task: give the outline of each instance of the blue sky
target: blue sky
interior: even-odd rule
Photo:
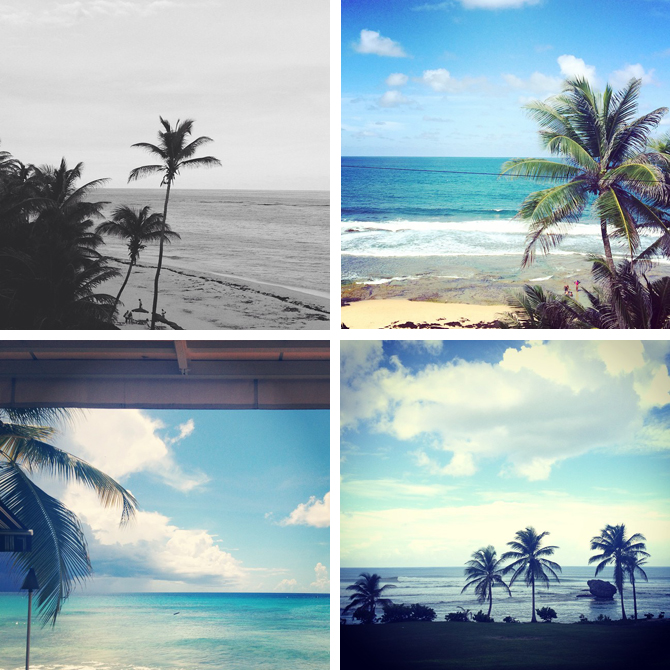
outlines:
[[[329,411],[178,411],[90,410],[80,414],[72,426],[65,428],[56,443],[115,477],[138,498],[141,509],[135,521],[125,528],[118,528],[119,510],[103,510],[93,494],[74,485],[43,484],[81,517],[88,541],[95,577],[87,585],[88,592],[183,591],[328,592],[329,565]]]
[[[474,550],[492,543],[500,553],[516,531],[530,525],[551,533],[551,543],[560,547],[555,560],[564,565],[586,565],[591,554],[588,541],[607,524],[625,523],[631,532],[645,533],[652,565],[670,565],[670,343],[649,341],[453,342],[432,341],[354,342],[341,343],[341,475],[341,563],[343,567],[451,566],[463,564]]]
[[[644,79],[639,114],[670,104],[670,2],[666,0],[588,0],[456,0],[425,2],[418,0],[342,0],[342,155],[453,156],[524,156],[541,154],[534,122],[525,116],[522,105],[532,99],[543,99],[559,91],[566,76],[584,75],[599,89],[609,82],[617,88],[634,76]],[[667,118],[661,132],[670,130]]]

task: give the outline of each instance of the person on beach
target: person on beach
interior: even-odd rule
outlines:
[[[576,291],[578,294],[579,290],[579,284],[580,284],[579,280],[575,280],[574,284],[575,284]]]
[[[569,285],[565,284],[567,285],[564,285],[564,293],[566,296],[569,295]]]

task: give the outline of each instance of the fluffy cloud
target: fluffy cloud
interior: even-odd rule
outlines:
[[[615,88],[621,88],[628,84],[628,83],[632,78],[641,79],[643,84],[649,84],[654,81],[653,76],[654,70],[645,71],[642,65],[638,63],[639,64],[627,65],[621,69],[613,72],[610,76],[609,83]]]
[[[381,36],[379,32],[363,29],[360,34],[360,41],[354,44],[353,47],[357,52],[364,54],[373,54],[388,57],[408,57],[400,44],[387,37]]]
[[[124,527],[119,527],[120,512],[114,509],[102,508],[95,493],[78,485],[69,485],[62,498],[65,505],[79,516],[93,541],[91,545],[91,551],[97,574],[106,575],[106,569],[118,570],[121,565],[124,574],[150,575],[151,579],[176,580],[181,579],[209,584],[214,587],[227,586],[235,589],[241,585],[246,576],[246,572],[239,561],[218,546],[216,539],[204,529],[183,529],[171,523],[169,518],[157,512],[139,511],[134,520]]]
[[[473,87],[485,85],[486,81],[485,77],[476,78],[466,77],[459,79],[452,76],[449,71],[443,68],[439,68],[434,70],[427,70],[423,72],[422,77],[418,78],[418,81],[428,86],[437,92],[444,93],[457,93]]]
[[[323,500],[319,500],[314,496],[310,497],[307,503],[300,503],[296,509],[292,511],[289,516],[281,521],[279,525],[307,525],[319,528],[328,527],[330,524],[330,494],[329,492],[324,495]]]
[[[554,463],[598,448],[664,449],[661,428],[655,427],[648,410],[670,404],[670,379],[666,365],[653,351],[647,354],[647,344],[633,341],[599,342],[554,341],[547,343],[529,343],[519,350],[508,348],[499,364],[456,360],[442,365],[429,365],[418,371],[407,370],[396,357],[372,371],[364,358],[358,366],[360,377],[351,376],[341,390],[341,420],[343,431],[367,421],[369,430],[415,444],[417,464],[431,473],[453,476],[469,476],[475,473],[480,459],[500,458],[503,473],[533,480],[547,479]],[[356,369],[348,359],[350,342],[341,343],[342,367]],[[361,350],[353,350],[356,360],[361,361]]]
[[[116,479],[141,471],[154,473],[167,484],[181,491],[189,491],[208,482],[208,477],[202,472],[186,472],[176,463],[170,448],[190,435],[194,429],[193,420],[179,426],[179,434],[174,437],[162,438],[159,434],[165,427],[159,420],[151,419],[139,410],[98,410],[89,410],[66,431],[60,443],[69,451],[73,452]]]
[[[396,107],[405,104],[410,104],[411,100],[403,95],[397,90],[391,90],[384,93],[377,101],[379,106],[386,108]]]
[[[557,60],[562,76],[567,79],[583,78],[593,84],[597,83],[595,67],[586,64],[584,60],[571,55],[560,55]]]
[[[599,499],[571,497],[549,490],[520,493],[498,493],[493,497],[482,491],[469,505],[437,505],[427,508],[415,509],[407,506],[344,514],[341,520],[341,565],[399,565],[414,566],[437,565],[460,565],[480,546],[491,544],[501,553],[517,531],[530,525],[541,531],[550,531],[548,543],[560,546],[555,558],[561,565],[586,565],[590,555],[589,540],[607,523],[615,524],[624,521],[630,532],[641,532],[648,538],[647,544],[656,565],[665,565],[670,558],[670,541],[667,530],[670,519],[670,509],[667,500],[637,502],[629,496],[599,494]]]
[[[283,579],[272,591],[279,592],[293,592],[297,586],[297,579]]]
[[[518,8],[528,5],[537,5],[542,0],[458,0],[465,9],[481,9],[490,10]],[[450,9],[454,6],[452,1],[447,2],[433,3],[427,3],[423,5],[412,8],[415,11],[436,11]]]
[[[400,73],[393,73],[387,77],[386,82],[387,86],[401,86],[405,85],[408,81],[408,76],[404,74]]]
[[[540,95],[544,95],[553,94],[559,92],[563,83],[563,79],[546,75],[539,72],[535,72],[527,79],[523,79],[511,74],[503,74],[502,77],[507,84],[512,88],[525,90]]]
[[[314,568],[315,574],[315,581],[309,585],[321,591],[329,591],[330,582],[329,580],[328,569],[324,565],[319,562]]]

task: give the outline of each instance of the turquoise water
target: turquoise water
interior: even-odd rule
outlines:
[[[436,621],[443,621],[446,613],[459,611],[458,606],[477,612],[480,608],[486,613],[488,605],[479,603],[471,591],[462,595],[461,591],[465,583],[462,567],[439,568],[342,568],[340,572],[340,608],[344,608],[349,601],[347,587],[356,581],[362,571],[382,575],[382,584],[391,584],[394,588],[388,590],[387,596],[394,602],[408,604],[418,603],[432,607],[437,613]],[[577,622],[581,613],[591,620],[602,614],[613,619],[621,619],[621,608],[618,592],[613,601],[598,601],[588,598],[576,598],[588,588],[587,581],[594,578],[594,567],[564,566],[559,583],[551,582],[549,589],[536,586],[536,607],[550,606],[558,614],[557,623],[570,623]],[[670,567],[644,567],[649,581],[636,580],[637,605],[639,618],[648,612],[653,613],[655,618],[663,610],[670,618]],[[508,597],[502,590],[494,591],[492,615],[497,622],[509,615],[523,621],[529,621],[531,617],[531,593],[521,580],[512,587],[512,598]],[[624,604],[627,616],[633,616],[632,588],[627,583],[624,587]],[[597,578],[613,582],[612,568],[606,568]]]
[[[42,670],[153,670],[209,669],[326,670],[329,666],[329,599],[328,595],[188,593],[176,594],[78,595],[69,599],[54,629],[33,624],[31,640],[31,668]],[[27,598],[16,594],[0,594],[0,670],[14,670],[25,667],[25,647]]]
[[[528,193],[551,186],[551,182],[498,178],[505,158],[347,157],[343,157],[341,228],[342,280],[374,283],[419,278],[427,273],[463,276],[463,266],[474,269],[473,280],[492,272],[513,275],[520,265],[525,244],[527,225],[513,218]],[[580,261],[592,253],[603,253],[599,225],[587,210],[579,223],[572,225],[560,246],[551,253],[551,261],[559,266]],[[614,252],[622,256],[626,250],[619,241],[613,241]],[[450,264],[454,264],[454,272],[449,271]]]
[[[167,222],[182,238],[165,247],[164,264],[174,268],[212,272],[244,279],[261,281],[289,287],[313,290],[324,296],[329,293],[329,196],[328,192],[312,191],[171,190]],[[114,207],[124,204],[137,209],[149,204],[153,211],[163,213],[165,189],[101,189],[95,192],[95,199],[110,202],[106,209],[108,216]],[[113,238],[106,237],[104,254],[127,258],[127,246]],[[151,245],[141,252],[140,263],[152,263],[157,256],[157,246]]]

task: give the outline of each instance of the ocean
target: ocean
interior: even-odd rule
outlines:
[[[518,278],[526,234],[526,224],[513,219],[526,195],[549,185],[524,179],[497,178],[505,158],[343,157],[341,228],[342,281],[381,284],[414,280],[430,276],[445,279],[480,279],[486,275],[489,281]],[[581,221],[573,226],[558,249],[536,264],[538,271],[522,278],[544,282],[554,276],[562,279],[575,275],[575,262],[583,262],[588,274],[587,254],[603,252],[599,224],[588,210]],[[626,250],[619,242],[612,245],[616,255],[624,256]],[[446,174],[430,170],[447,170],[455,173]],[[644,237],[643,241],[653,242],[652,237]]]
[[[173,268],[210,272],[225,277],[264,282],[268,285],[299,289],[304,292],[327,297],[329,293],[329,193],[320,191],[186,190],[171,190],[167,221],[171,228],[181,235],[181,239],[164,247],[164,265]],[[127,205],[136,209],[149,205],[153,211],[162,213],[166,189],[97,189],[90,198],[95,201],[110,201],[105,210],[107,217],[118,205]],[[127,259],[127,247],[121,240],[105,236],[104,254]],[[141,254],[139,263],[156,263],[159,245],[149,245]]]
[[[395,587],[387,591],[389,598],[395,603],[410,604],[419,603],[433,608],[437,614],[436,622],[443,621],[446,613],[459,611],[458,606],[471,610],[475,613],[481,609],[486,613],[489,603],[479,604],[470,587],[466,594],[460,595],[465,582],[462,566],[441,568],[342,568],[340,572],[340,605],[342,610],[349,601],[348,597],[352,593],[345,588],[355,583],[362,571],[382,575],[382,584],[390,584]],[[536,607],[550,606],[557,612],[556,623],[572,623],[578,621],[580,613],[592,620],[602,614],[614,619],[622,618],[618,592],[613,601],[596,601],[589,598],[576,598],[577,594],[588,588],[587,580],[594,579],[594,567],[569,567],[563,567],[560,583],[551,582],[549,589],[536,586]],[[638,619],[648,612],[657,617],[662,610],[670,617],[670,567],[645,567],[649,581],[636,580]],[[492,617],[499,623],[508,614],[521,621],[529,621],[531,617],[531,592],[520,580],[512,588],[511,598],[499,587],[493,591]],[[624,604],[627,616],[633,616],[632,588],[627,583],[624,588]],[[597,578],[613,583],[613,569],[607,568]],[[383,612],[378,608],[379,617]]]
[[[31,635],[31,667],[37,670],[230,670],[327,670],[329,666],[329,618],[330,600],[328,595],[221,593],[157,594],[73,595],[67,602],[55,628],[43,627],[34,620]],[[23,594],[0,594],[0,670],[18,670],[25,667],[25,647],[27,599]]]

